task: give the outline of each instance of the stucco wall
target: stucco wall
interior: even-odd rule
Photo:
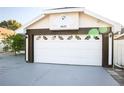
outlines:
[[[56,26],[59,31],[59,28],[57,26],[60,24],[62,24],[61,21],[59,19],[57,19],[59,15],[60,16],[60,15],[66,15],[69,16],[71,20],[67,20],[68,23],[69,24],[69,28],[66,29],[79,28],[80,27],[80,28],[88,28],[88,27],[111,27],[112,26],[100,20],[88,15],[87,15],[83,13],[78,13],[76,12],[76,13],[67,13],[67,14],[66,13],[63,13],[61,14],[59,13],[59,14],[51,14],[51,15],[48,15],[43,18],[44,18],[36,22],[28,27],[27,29],[47,29],[50,28],[51,26],[54,27],[54,30]],[[57,26],[53,25],[53,23],[58,25]],[[53,20],[53,23],[52,23],[52,20]],[[78,19],[77,17],[79,17]],[[79,26],[79,27],[76,26]],[[57,20],[55,21],[55,20]],[[76,22],[76,21],[78,21]],[[67,24],[67,23],[66,23]],[[71,26],[70,25],[71,25]],[[60,29],[61,29],[61,28]]]

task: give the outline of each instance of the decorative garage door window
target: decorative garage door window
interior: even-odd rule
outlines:
[[[49,39],[45,36],[43,36],[43,39],[45,40]]]
[[[72,35],[68,37],[67,40],[70,40],[74,37]]]
[[[50,39],[55,40],[56,38],[56,36],[52,36],[52,38]]]
[[[37,35],[36,38],[36,40],[99,40],[100,39],[100,35],[95,36],[94,34],[94,37],[90,35]]]
[[[37,40],[39,40],[41,37],[39,34],[36,39]]]
[[[99,38],[100,40],[99,35],[103,33],[107,33],[108,31],[109,30],[105,27],[99,27],[101,28],[96,29],[98,28],[92,29],[91,28],[88,32],[88,34],[85,39],[86,40],[90,40],[88,39],[94,38],[95,40],[99,40]]]
[[[100,33],[99,32],[97,29],[92,29],[90,30],[89,30],[88,34],[85,39],[86,40],[90,40],[88,39],[94,38],[95,40],[99,40],[99,37],[98,37]]]
[[[74,37],[78,40],[81,40],[81,37],[77,35]]]
[[[64,37],[62,36],[58,36],[60,40],[64,40]]]
[[[82,35],[78,34],[72,35],[37,35],[36,40],[41,40],[39,39],[44,40],[97,40],[101,39],[100,35],[101,36],[100,34],[109,32],[108,31],[108,29],[104,27],[100,27],[102,28],[94,28],[89,30],[88,33],[88,34],[83,35],[85,34]]]

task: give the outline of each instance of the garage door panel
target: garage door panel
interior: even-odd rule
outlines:
[[[59,55],[57,56],[62,55],[60,56],[64,55],[68,55],[66,56],[70,55],[71,57],[71,55],[78,56],[80,55],[82,58],[82,56],[93,55],[100,55],[99,52],[100,51],[102,50],[97,51],[94,49],[95,50],[89,49],[80,49],[76,48],[68,49],[62,49],[62,47],[60,52],[60,49],[53,48],[51,49],[45,48],[47,49],[43,48],[36,49],[39,50],[34,52],[38,52],[37,54],[40,55],[47,56],[47,55],[52,56],[56,55],[55,56]],[[73,54],[72,52],[73,49]],[[37,51],[41,51],[39,52]]]
[[[101,49],[102,51],[101,43],[101,39],[99,40],[41,40],[43,39],[39,40],[36,40],[36,37],[34,37],[34,62],[49,63],[65,64],[69,64],[84,65],[97,65],[101,66],[102,56]]]
[[[77,59],[66,59],[66,61],[64,57],[63,60],[61,57],[56,59],[52,58],[51,58],[45,57],[47,58],[41,59],[43,61],[40,61],[40,63],[51,63],[62,64],[69,64],[82,65],[90,65],[101,66],[101,63],[94,61],[89,61],[88,59],[84,60],[84,59],[79,59],[79,60]],[[39,59],[38,61],[37,59],[36,62],[38,62],[39,64]],[[79,61],[82,60],[84,61]]]
[[[83,57],[83,58],[76,57],[78,58],[74,58],[62,57],[53,58],[47,57],[40,58],[42,57],[38,58],[37,57],[38,61],[37,59],[36,62],[39,62],[39,59],[42,64],[43,63],[51,63],[64,64],[70,64],[83,65],[99,65],[100,67],[101,63],[97,61],[99,61],[100,60],[96,60],[94,57],[93,59],[89,61],[89,58],[85,57],[87,58]],[[94,60],[95,60],[95,61],[94,62]]]

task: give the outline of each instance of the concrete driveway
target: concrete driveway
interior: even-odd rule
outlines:
[[[104,69],[105,68],[100,67],[86,66],[78,66],[66,65],[48,64],[34,64],[30,63],[30,64],[25,63],[24,56],[25,55],[21,55],[17,56],[0,56],[0,84],[1,86],[5,86],[24,85],[31,85],[29,86],[36,85],[48,85],[52,86],[65,85],[71,85],[69,86],[78,85],[88,86],[91,85],[95,86],[97,85],[104,86],[102,85],[106,86],[110,85],[111,86],[119,85]]]

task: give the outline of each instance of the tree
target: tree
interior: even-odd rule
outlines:
[[[25,38],[24,35],[18,34],[14,35],[6,36],[8,37],[3,40],[2,41],[4,45],[4,46],[3,50],[6,51],[11,51],[15,53],[16,56],[16,53],[22,51],[20,50],[24,50],[24,42]]]
[[[1,22],[0,23],[0,27],[6,28],[14,31],[20,27],[21,27],[21,24],[15,20],[9,20],[5,21],[5,20]]]

